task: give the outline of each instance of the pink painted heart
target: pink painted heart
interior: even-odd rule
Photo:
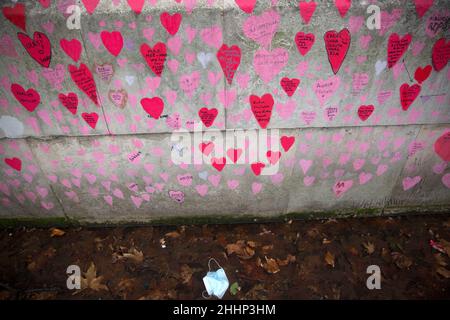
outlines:
[[[450,173],[448,173],[444,175],[441,180],[444,185],[448,188],[450,189]]]
[[[402,182],[404,192],[412,188],[418,184],[422,179],[421,176],[417,176],[413,177],[405,177]]]
[[[208,45],[214,48],[219,49],[222,44],[222,31],[220,27],[221,26],[216,25],[211,27],[203,29],[200,31],[200,35],[203,41]]]
[[[269,83],[272,79],[278,75],[288,62],[289,54],[287,50],[283,48],[276,48],[271,51],[264,49],[260,49],[255,52],[253,60],[253,64],[255,71],[259,76],[265,83]]]
[[[252,16],[246,19],[243,25],[243,29],[244,35],[251,39],[255,41],[263,47],[267,47],[271,44],[273,36],[277,31],[280,20],[280,16],[277,12],[273,10],[269,10],[258,16]]]
[[[333,187],[333,190],[336,196],[339,197],[343,195],[345,193],[351,188],[353,184],[353,180],[343,180],[341,181],[337,181]]]
[[[200,83],[200,73],[196,71],[195,71],[190,74],[185,74],[179,77],[179,84],[181,88],[187,96],[191,98],[196,91]]]
[[[325,80],[321,79],[316,81],[313,87],[313,89],[321,105],[324,105],[335,93],[339,87],[340,85],[340,78],[337,76],[333,76]]]

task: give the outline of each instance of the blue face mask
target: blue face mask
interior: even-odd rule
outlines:
[[[210,263],[213,259],[220,268],[219,270],[213,271],[209,271],[203,279],[208,295],[211,296],[213,295],[220,299],[222,299],[228,288],[229,282],[224,270],[218,263],[215,259],[211,258],[208,263],[209,270],[211,270]]]

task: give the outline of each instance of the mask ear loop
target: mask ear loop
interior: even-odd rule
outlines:
[[[210,272],[211,270],[211,261],[214,261],[217,265],[219,268],[219,269],[223,269],[216,259],[214,258],[210,258],[208,262],[208,268]]]
[[[217,265],[220,268],[218,269],[222,269],[221,265],[218,262],[215,258],[210,258],[208,262],[208,271],[211,272],[211,261],[214,261]],[[207,292],[205,289],[202,293],[202,297],[205,299],[211,299],[212,297],[213,296],[208,296],[204,293],[208,293]]]

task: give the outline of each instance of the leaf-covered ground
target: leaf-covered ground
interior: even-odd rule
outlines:
[[[0,230],[0,299],[202,299],[204,288],[202,279],[208,270],[208,260],[213,256],[226,271],[231,286],[223,299],[365,299],[450,298],[450,219],[448,215],[412,216],[307,221],[291,221],[284,223],[182,226],[51,229],[36,229],[24,228]],[[381,290],[368,290],[366,286],[368,265],[378,265],[382,270]],[[82,271],[81,290],[68,290],[66,286],[68,265],[78,265]]]

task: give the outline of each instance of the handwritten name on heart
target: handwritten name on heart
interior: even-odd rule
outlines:
[[[270,121],[273,108],[274,102],[272,95],[267,93],[260,97],[255,95],[251,95],[249,99],[252,111],[254,116],[261,128],[266,129]]]
[[[121,90],[110,90],[108,93],[108,97],[113,104],[122,109],[124,108],[127,102],[128,98],[128,93],[123,89],[119,89]]]
[[[273,36],[277,31],[280,20],[280,16],[275,10],[270,10],[265,12],[259,16],[252,16],[246,19],[243,25],[243,29],[244,35],[253,40],[259,44],[264,47],[268,47],[272,41]]]
[[[361,105],[358,109],[358,114],[359,118],[363,121],[365,121],[370,117],[374,110],[375,109],[373,105]]]
[[[334,74],[337,74],[347,54],[350,44],[351,40],[351,36],[349,30],[345,28],[340,31],[339,33],[334,30],[331,30],[325,33],[324,37],[325,45],[329,61],[332,68]]]
[[[91,128],[95,129],[97,124],[98,120],[99,117],[97,113],[94,112],[90,113],[86,113],[86,112],[81,114],[82,117],[85,121]]]
[[[223,44],[218,51],[216,56],[222,69],[226,79],[229,85],[231,85],[233,79],[236,71],[240,65],[241,57],[241,51],[239,47],[235,45],[229,47],[225,44]]]
[[[210,127],[213,123],[218,114],[218,110],[215,108],[207,109],[209,108],[201,108],[198,113],[199,116],[201,120],[206,127]]]
[[[253,63],[255,71],[265,83],[269,82],[284,68],[288,61],[289,55],[287,50],[283,48],[277,48],[269,51],[265,49],[260,49],[256,51],[254,56]]]
[[[392,68],[400,59],[407,50],[412,39],[412,37],[410,34],[406,34],[401,39],[397,33],[394,33],[390,35],[388,42],[387,55],[388,68]]]
[[[159,119],[164,109],[164,102],[161,98],[157,97],[152,97],[154,98],[142,98],[140,102],[145,112],[147,112],[151,117],[155,119]]]
[[[295,78],[290,79],[286,77],[281,79],[280,84],[283,89],[288,96],[291,97],[295,92],[300,82],[300,80]]]
[[[141,54],[147,63],[149,67],[156,75],[160,77],[162,73],[164,68],[164,64],[167,56],[167,49],[165,43],[157,42],[153,48],[146,44],[142,44],[140,50]]]
[[[450,59],[450,40],[446,42],[446,38],[442,38],[438,40],[437,40],[432,49],[432,62],[434,69],[438,72],[442,70],[447,64]]]
[[[96,84],[93,77],[91,72],[85,64],[81,63],[79,68],[73,65],[69,65],[69,70],[72,79],[81,91],[82,91],[93,101],[95,105],[99,105],[98,101]]]
[[[324,80],[321,79],[316,81],[313,87],[313,89],[321,105],[323,105],[327,102],[340,86],[340,80],[339,76],[334,76]]]
[[[11,86],[11,91],[16,99],[30,112],[33,112],[39,104],[40,102],[40,97],[39,93],[35,90],[31,88],[25,91],[25,90],[21,85],[14,83]]]
[[[66,95],[65,95],[61,93],[58,96],[59,99],[63,106],[67,108],[68,111],[75,115],[77,111],[78,102],[78,98],[76,94],[72,92],[71,92]]]
[[[100,78],[101,80],[106,82],[110,82],[114,73],[114,69],[112,65],[111,64],[107,64],[99,65],[96,64],[95,66],[95,70],[97,74]]]
[[[315,41],[315,37],[314,34],[310,33],[306,34],[302,32],[298,32],[295,37],[295,42],[298,50],[301,55],[304,56],[309,52]]]
[[[404,83],[400,88],[400,99],[403,111],[407,111],[408,109],[415,100],[419,94],[421,90],[421,86],[417,84],[410,86],[406,83]]]
[[[33,35],[33,40],[27,34],[19,32],[17,35],[19,40],[23,46],[30,56],[42,66],[48,68],[50,64],[51,60],[51,44],[47,36],[43,33],[36,31]]]

